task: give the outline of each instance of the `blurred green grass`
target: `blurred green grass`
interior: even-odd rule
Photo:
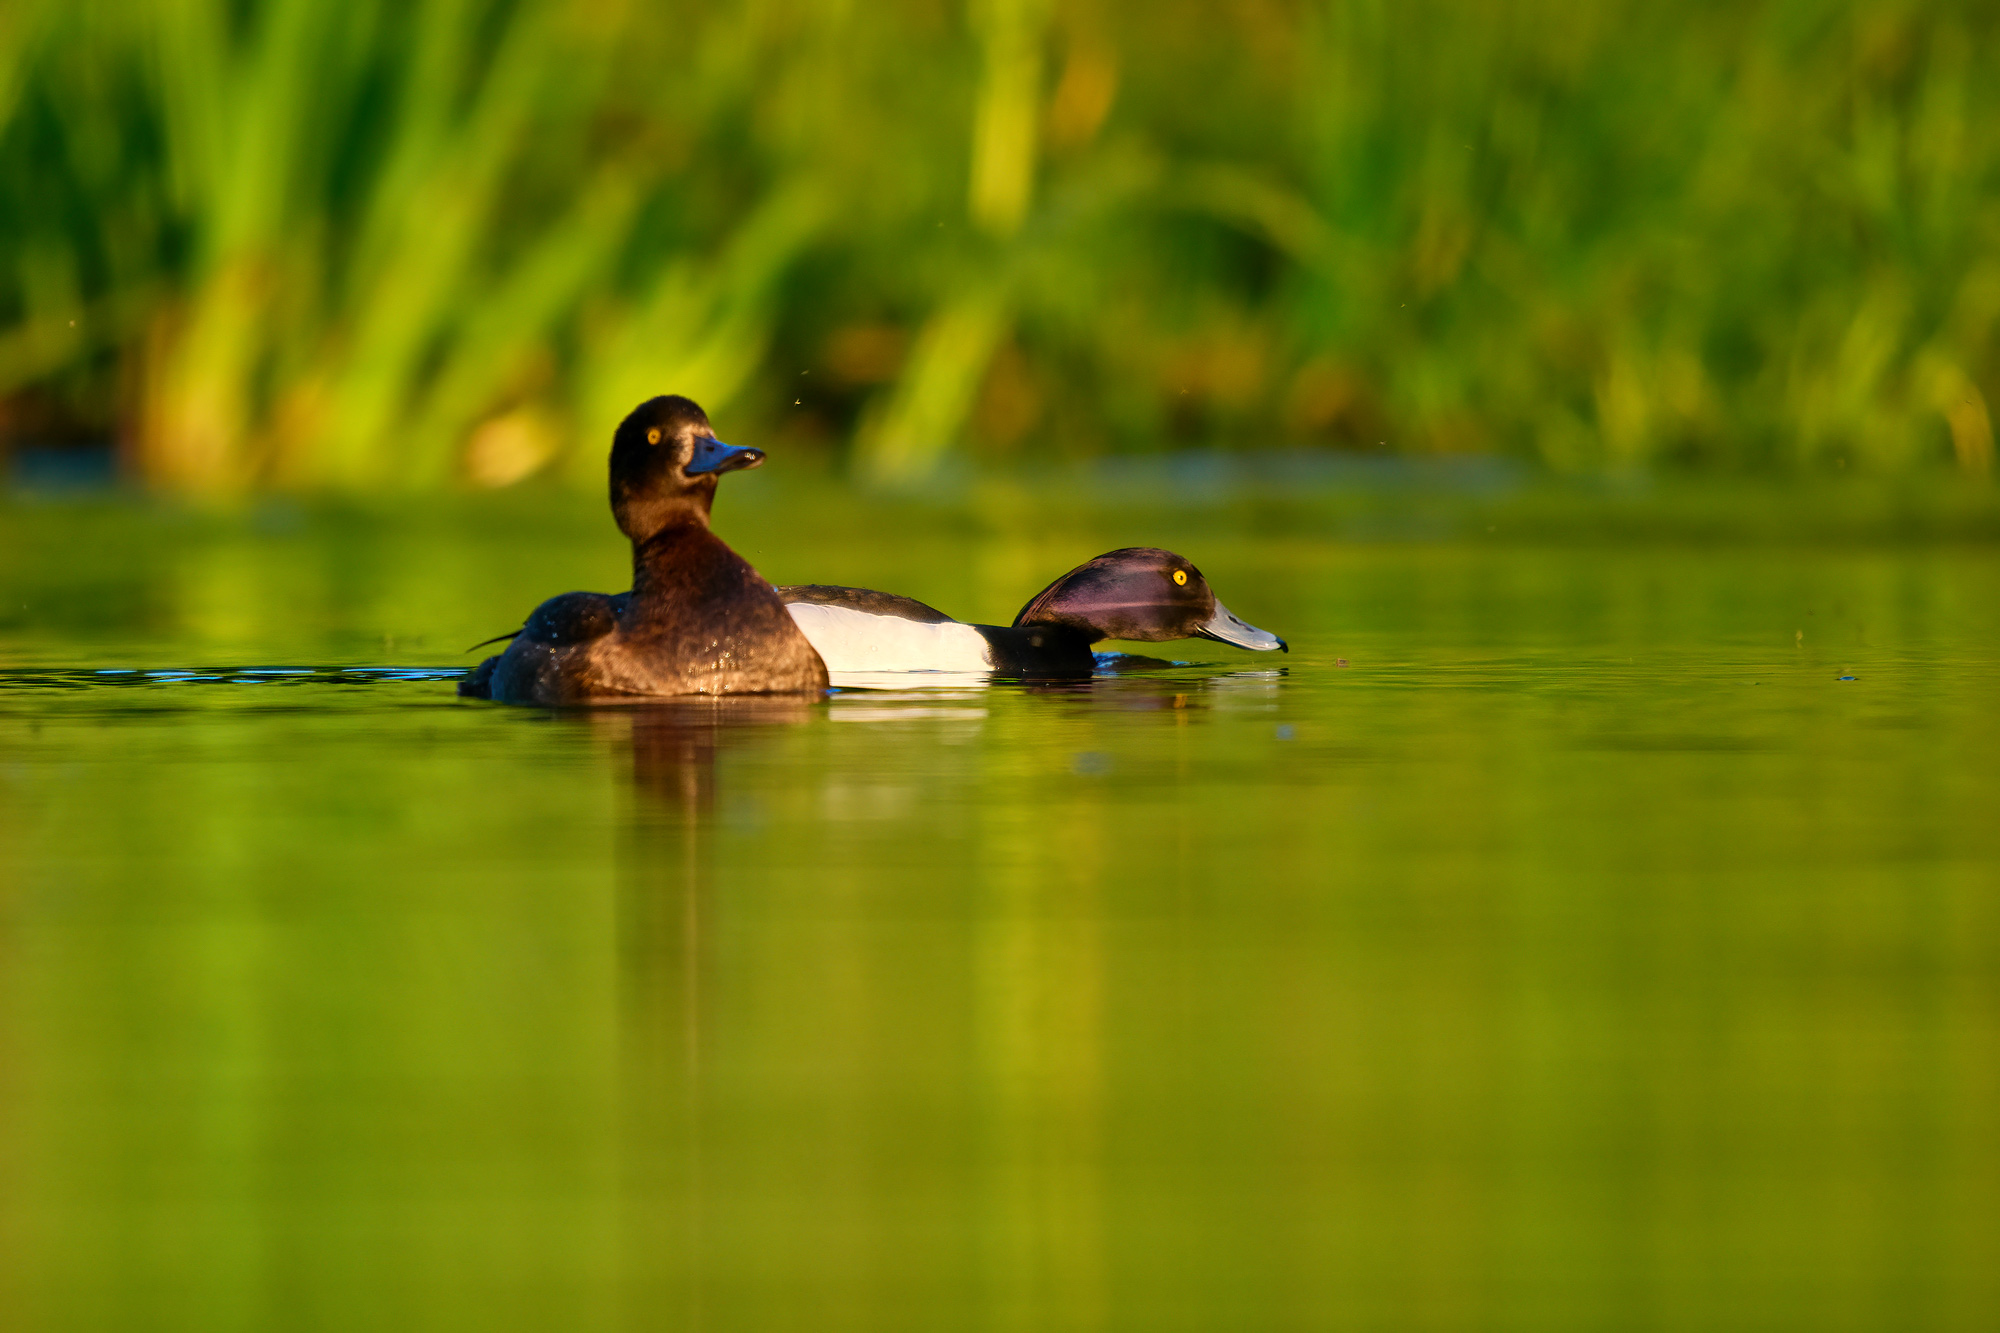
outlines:
[[[765,0],[757,4],[164,0],[16,1],[0,14],[0,436],[15,446],[113,437],[131,474],[158,487],[214,494],[268,487],[376,492],[510,484],[539,473],[597,484],[609,427],[646,394],[690,392],[734,435],[813,451],[857,475],[907,481],[955,457],[981,464],[1190,448],[1508,455],[1563,473],[1657,470],[1990,475],[2000,340],[2000,10],[1977,3],[1372,3]]]

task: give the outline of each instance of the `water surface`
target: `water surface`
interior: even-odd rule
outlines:
[[[624,587],[617,538],[587,506],[342,514],[272,506],[218,518],[118,503],[13,508],[0,537],[0,963],[0,1320],[24,1329],[1888,1329],[1985,1327],[2000,1300],[2000,724],[2000,558],[1991,547],[1341,540],[1309,529],[1126,516],[1074,531],[1017,514],[879,526],[726,499],[717,526],[777,581],[864,582],[1000,621],[1063,568],[1113,545],[1164,543],[1195,559],[1233,610],[1291,640],[1287,657],[1192,643],[1077,685],[852,689],[819,704],[745,700],[557,713],[456,700],[460,652],[557,590]]]

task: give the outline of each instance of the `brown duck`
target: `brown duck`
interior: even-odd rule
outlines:
[[[633,543],[633,587],[620,595],[574,592],[552,598],[536,608],[502,654],[489,658],[458,684],[461,696],[550,705],[609,702],[654,696],[823,693],[827,686],[826,668],[772,587],[708,528],[711,505],[721,473],[761,465],[763,451],[719,442],[702,408],[682,396],[662,396],[642,404],[617,428],[610,457],[610,504],[619,527]]]

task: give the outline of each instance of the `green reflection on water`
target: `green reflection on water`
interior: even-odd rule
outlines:
[[[722,527],[775,578],[876,581],[970,615],[999,617],[1075,558],[1140,536],[1184,546],[1235,610],[1293,641],[1284,660],[1184,644],[1193,666],[1122,672],[1076,688],[844,694],[821,706],[752,701],[559,715],[457,702],[445,682],[349,671],[244,682],[86,676],[106,667],[440,666],[556,589],[623,586],[602,518],[262,516],[223,522],[108,507],[9,514],[0,744],[0,1314],[8,1328],[1975,1328],[2000,1301],[2000,1033],[1997,1029],[2000,559],[1988,548],[1350,546],[1301,534],[916,530],[837,546],[782,506]]]

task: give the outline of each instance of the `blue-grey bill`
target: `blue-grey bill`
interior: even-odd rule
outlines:
[[[1269,632],[1250,625],[1234,615],[1218,600],[1212,617],[1196,631],[1197,636],[1212,639],[1255,651],[1289,651],[1284,640]]]
[[[732,446],[711,437],[697,440],[685,471],[690,476],[755,467],[765,458],[764,452],[753,447]]]

